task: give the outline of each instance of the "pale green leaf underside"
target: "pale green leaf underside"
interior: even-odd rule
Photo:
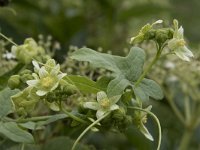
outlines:
[[[163,97],[163,92],[161,88],[155,81],[148,79],[143,79],[141,83],[137,86],[139,87],[133,87],[134,92],[137,97],[138,97],[142,100],[148,100],[150,96],[151,97],[155,99],[162,99]]]
[[[11,100],[10,97],[20,91],[18,90],[11,90],[8,88],[5,89],[1,91],[0,92],[0,117],[4,117],[5,116],[13,111],[12,106]]]
[[[34,143],[34,140],[32,135],[28,132],[22,129],[14,122],[5,122],[7,123],[0,122],[0,133],[4,135],[6,137],[12,140],[13,141],[21,143]]]

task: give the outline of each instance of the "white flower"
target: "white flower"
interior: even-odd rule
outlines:
[[[106,113],[114,110],[119,109],[119,106],[116,104],[119,100],[121,96],[117,95],[119,96],[114,96],[110,98],[108,98],[105,92],[101,91],[97,93],[97,102],[85,102],[83,106],[86,108],[92,109],[93,110],[97,110],[97,111],[96,115],[97,119],[101,117]]]
[[[60,71],[60,65],[58,64],[56,65],[54,60],[53,59],[49,59],[45,65],[40,68],[39,64],[35,61],[32,62],[34,66],[34,69],[36,73],[33,73],[33,78],[34,76],[35,80],[28,80],[27,83],[30,86],[32,86],[36,88],[37,89],[36,94],[39,96],[43,96],[50,92],[54,90],[58,87],[60,80],[67,74],[63,73],[59,73]]]
[[[169,50],[170,48],[177,56],[183,60],[188,61],[190,61],[190,57],[194,57],[192,52],[186,47],[186,43],[184,39],[184,30],[181,25],[179,29],[178,26],[178,21],[176,20],[174,20],[174,25],[175,29],[174,32],[173,37],[168,43]]]

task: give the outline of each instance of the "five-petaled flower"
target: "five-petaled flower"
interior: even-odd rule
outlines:
[[[93,110],[97,110],[96,115],[97,119],[101,117],[106,113],[114,110],[119,109],[119,107],[116,103],[119,101],[120,97],[120,95],[111,97],[112,98],[108,98],[105,92],[101,91],[97,93],[97,102],[85,102],[83,106],[86,108],[92,109]]]
[[[169,49],[173,51],[177,56],[183,60],[188,61],[190,61],[190,57],[193,57],[193,53],[186,47],[186,43],[184,39],[184,30],[181,25],[179,29],[178,26],[178,21],[176,20],[172,21],[174,22],[174,26],[175,28],[174,32],[173,37],[168,43],[168,45]]]
[[[46,63],[45,65],[40,68],[39,64],[35,61],[32,62],[34,66],[35,73],[32,74],[35,79],[33,80],[28,80],[27,83],[30,86],[32,86],[36,88],[37,89],[36,94],[39,96],[43,96],[50,92],[54,90],[58,87],[60,80],[67,74],[60,72],[60,66],[58,63],[56,66],[55,60],[51,59],[49,59]]]

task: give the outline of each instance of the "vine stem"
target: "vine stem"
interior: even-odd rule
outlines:
[[[181,139],[180,145],[178,150],[187,150],[189,144],[191,139],[191,137],[193,133],[191,130],[187,129],[185,129],[185,131]]]
[[[24,150],[25,146],[24,142],[23,144],[22,142],[21,150]]]
[[[171,94],[167,94],[171,92],[168,92],[168,93],[164,91],[165,93],[166,98],[169,104],[177,117],[183,124],[185,124],[185,120],[184,117],[177,107],[174,102]]]
[[[76,145],[77,145],[80,140],[92,127],[98,123],[103,119],[111,113],[109,112],[107,113],[95,121],[86,128],[79,136],[74,143],[71,150],[75,150]]]
[[[84,120],[78,117],[67,111],[61,106],[61,110],[67,115],[73,119],[77,121],[82,123],[86,124],[88,123]]]
[[[157,48],[158,50],[156,55],[153,59],[151,63],[150,63],[148,67],[147,65],[147,67],[137,81],[136,80],[135,86],[137,87],[141,82],[149,71],[151,70],[152,66],[156,63],[160,56],[162,51],[162,48]]]
[[[158,141],[157,150],[160,150],[160,148],[162,136],[161,126],[159,120],[154,113],[151,112],[147,110],[137,107],[133,107],[129,106],[128,108],[137,110],[145,112],[151,116],[155,121],[157,123],[159,136],[158,137]]]
[[[16,43],[4,35],[0,32],[0,36],[1,36],[8,41],[13,44],[13,45],[18,46]]]

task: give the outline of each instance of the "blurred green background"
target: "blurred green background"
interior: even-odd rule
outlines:
[[[139,29],[146,23],[155,21],[162,18],[166,24],[172,24],[172,21],[175,17],[185,29],[185,35],[189,42],[189,46],[194,50],[199,49],[200,33],[200,0],[115,0],[35,0],[12,0],[8,7],[0,7],[0,31],[8,37],[12,37],[15,42],[19,44],[23,43],[24,39],[31,36],[37,40],[39,35],[41,34],[45,36],[51,35],[55,41],[58,41],[61,45],[61,50],[56,53],[56,57],[58,61],[62,61],[67,54],[70,45],[74,45],[79,47],[86,46],[95,49],[102,47],[105,51],[112,50],[114,54],[121,53],[124,48],[129,47],[128,42],[129,38],[137,34]],[[100,133],[89,135],[85,138],[85,142],[91,144],[95,144],[98,149],[110,149],[109,144],[113,145],[113,150],[121,149],[140,150],[155,149],[156,142],[152,143],[145,139],[139,132],[129,129],[126,134],[116,137],[115,133]],[[154,110],[161,122],[163,129],[163,133],[162,150],[176,149],[183,131],[183,127],[174,115],[166,101],[164,100],[163,102],[154,104],[155,108]],[[200,148],[199,144],[200,138],[200,129],[197,129],[193,138],[190,149],[196,150]],[[153,132],[153,136],[156,137],[157,133],[155,125],[150,118],[149,126],[150,132]],[[66,127],[60,135],[67,135],[64,133],[76,132]],[[43,146],[49,150],[56,150],[57,147],[53,148],[54,147]],[[130,148],[133,144],[136,148]],[[93,137],[99,141],[95,140]]]
[[[193,45],[198,44],[200,37],[199,31],[200,19],[199,21],[200,15],[199,11],[200,5],[200,0],[125,0],[121,1],[117,0],[40,0],[36,1],[28,0],[12,0],[8,7],[0,8],[0,24],[1,32],[8,36],[13,38],[18,43],[22,43],[24,38],[29,37],[37,38],[38,34],[48,35],[52,35],[54,39],[60,42],[62,46],[62,53],[66,54],[69,45],[83,46],[86,45],[93,48],[101,47],[106,50],[111,50],[120,51],[127,46],[127,40],[132,36],[136,34],[142,25],[160,19],[164,19],[166,24],[170,24],[174,18],[178,19],[180,23],[184,26],[186,36]],[[15,14],[8,8],[12,8],[15,10],[16,14]]]

